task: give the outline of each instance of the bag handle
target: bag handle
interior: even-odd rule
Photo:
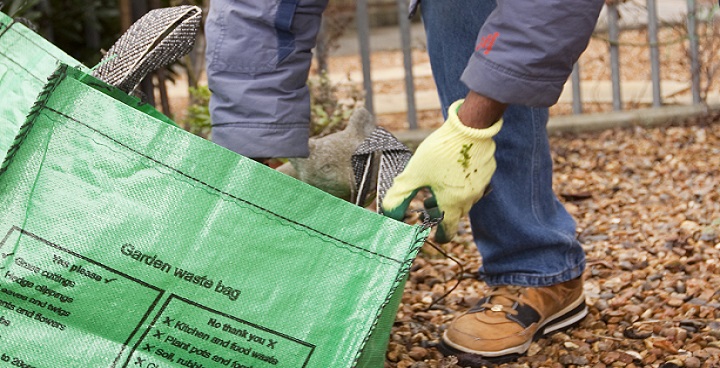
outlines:
[[[131,93],[147,74],[161,67],[172,63],[192,50],[200,26],[202,10],[196,6],[185,5],[152,10],[135,22],[112,46],[91,75],[128,93]]]
[[[352,157],[352,163],[355,179],[356,189],[352,201],[356,205],[363,206],[369,194],[376,179],[377,212],[381,211],[382,200],[398,174],[404,169],[412,154],[411,150],[388,131],[379,126],[359,145]]]

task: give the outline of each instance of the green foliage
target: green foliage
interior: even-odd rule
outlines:
[[[311,97],[311,113],[310,136],[323,136],[344,129],[352,112],[359,104],[361,100],[361,93],[356,86],[341,86],[332,84],[326,73],[322,73],[317,79],[312,78],[308,81]],[[196,88],[190,87],[190,103],[186,115],[181,124],[187,131],[209,139],[211,129],[211,120],[209,110],[209,102],[211,93],[207,86],[201,86]]]
[[[202,137],[209,139],[211,131],[211,120],[209,110],[209,103],[211,92],[207,86],[200,86],[198,87],[190,87],[189,90],[191,103],[188,108],[186,117],[182,120],[182,126],[189,132]]]
[[[308,80],[308,85],[311,95],[311,117],[310,136],[324,136],[342,130],[345,126],[354,109],[359,106],[359,102],[362,94],[357,87],[351,85],[345,86],[332,84],[326,72],[322,72],[316,79],[312,78]]]
[[[102,58],[101,49],[107,50],[120,36],[119,12],[117,2],[112,0],[9,0],[0,7],[1,11],[13,17],[22,17],[32,22],[36,31],[49,41],[89,67],[94,65]]]

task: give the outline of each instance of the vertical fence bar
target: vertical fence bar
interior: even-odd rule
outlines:
[[[610,45],[611,69],[612,88],[613,100],[613,109],[619,112],[622,108],[622,101],[620,81],[619,44],[619,18],[618,7],[614,4],[607,5],[609,39]]]
[[[697,104],[701,103],[700,84],[699,46],[698,43],[696,11],[696,4],[695,0],[687,0],[688,7],[687,24],[690,43],[691,71],[692,89],[693,104]]]
[[[572,90],[572,104],[573,114],[583,114],[583,109],[581,95],[581,82],[580,73],[579,62],[576,62],[574,66],[571,74]]]
[[[328,57],[327,42],[327,23],[324,17],[322,18],[320,29],[318,33],[315,50],[315,58],[317,62],[319,74],[328,73],[328,65],[327,61]]]
[[[405,84],[407,107],[407,116],[409,129],[413,130],[417,129],[417,119],[415,97],[414,78],[413,78],[411,45],[410,22],[408,15],[408,5],[405,0],[397,0],[398,12],[398,17],[400,28],[404,66]]]
[[[357,0],[356,7],[356,23],[358,34],[363,74],[363,84],[365,92],[365,106],[370,113],[374,114],[373,99],[373,91],[370,64],[370,47],[369,45],[370,31],[368,9],[368,0]]]
[[[648,24],[648,39],[650,46],[651,68],[651,76],[653,88],[653,107],[660,107],[662,104],[660,73],[659,48],[658,41],[658,22],[656,4],[656,0],[647,0]]]

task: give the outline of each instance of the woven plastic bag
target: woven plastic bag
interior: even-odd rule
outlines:
[[[200,25],[201,9],[196,6],[183,5],[172,7],[153,9],[136,21],[116,42],[93,71],[93,75],[125,92],[133,91],[139,82],[150,72],[170,63],[184,55],[192,49]],[[0,105],[0,160],[3,158],[24,119],[48,78],[61,62],[74,66],[86,72],[90,72],[87,68],[20,22],[0,13],[0,89],[3,99]],[[153,115],[154,108],[147,111]]]
[[[46,84],[0,169],[0,367],[14,362],[30,367],[314,367],[319,368],[382,367],[389,334],[410,266],[429,229],[395,221],[350,204],[193,135],[137,108],[135,98],[117,99],[115,88],[63,64]]]
[[[20,127],[49,77],[61,62],[87,70],[84,66],[48,41],[25,26],[0,12],[0,161],[4,157]]]

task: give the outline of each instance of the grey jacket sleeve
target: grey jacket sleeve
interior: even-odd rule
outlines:
[[[328,0],[212,0],[205,27],[207,43],[206,50],[208,85],[212,93],[210,108],[212,123],[212,140],[220,145],[246,156],[255,158],[274,157],[307,157],[310,113],[310,96],[306,84],[312,59],[311,50],[315,45],[323,11]]]
[[[478,35],[475,51],[470,59],[461,79],[470,89],[478,93],[504,103],[546,107],[556,103],[575,62],[586,48],[605,0],[499,0],[497,7],[489,17]]]

